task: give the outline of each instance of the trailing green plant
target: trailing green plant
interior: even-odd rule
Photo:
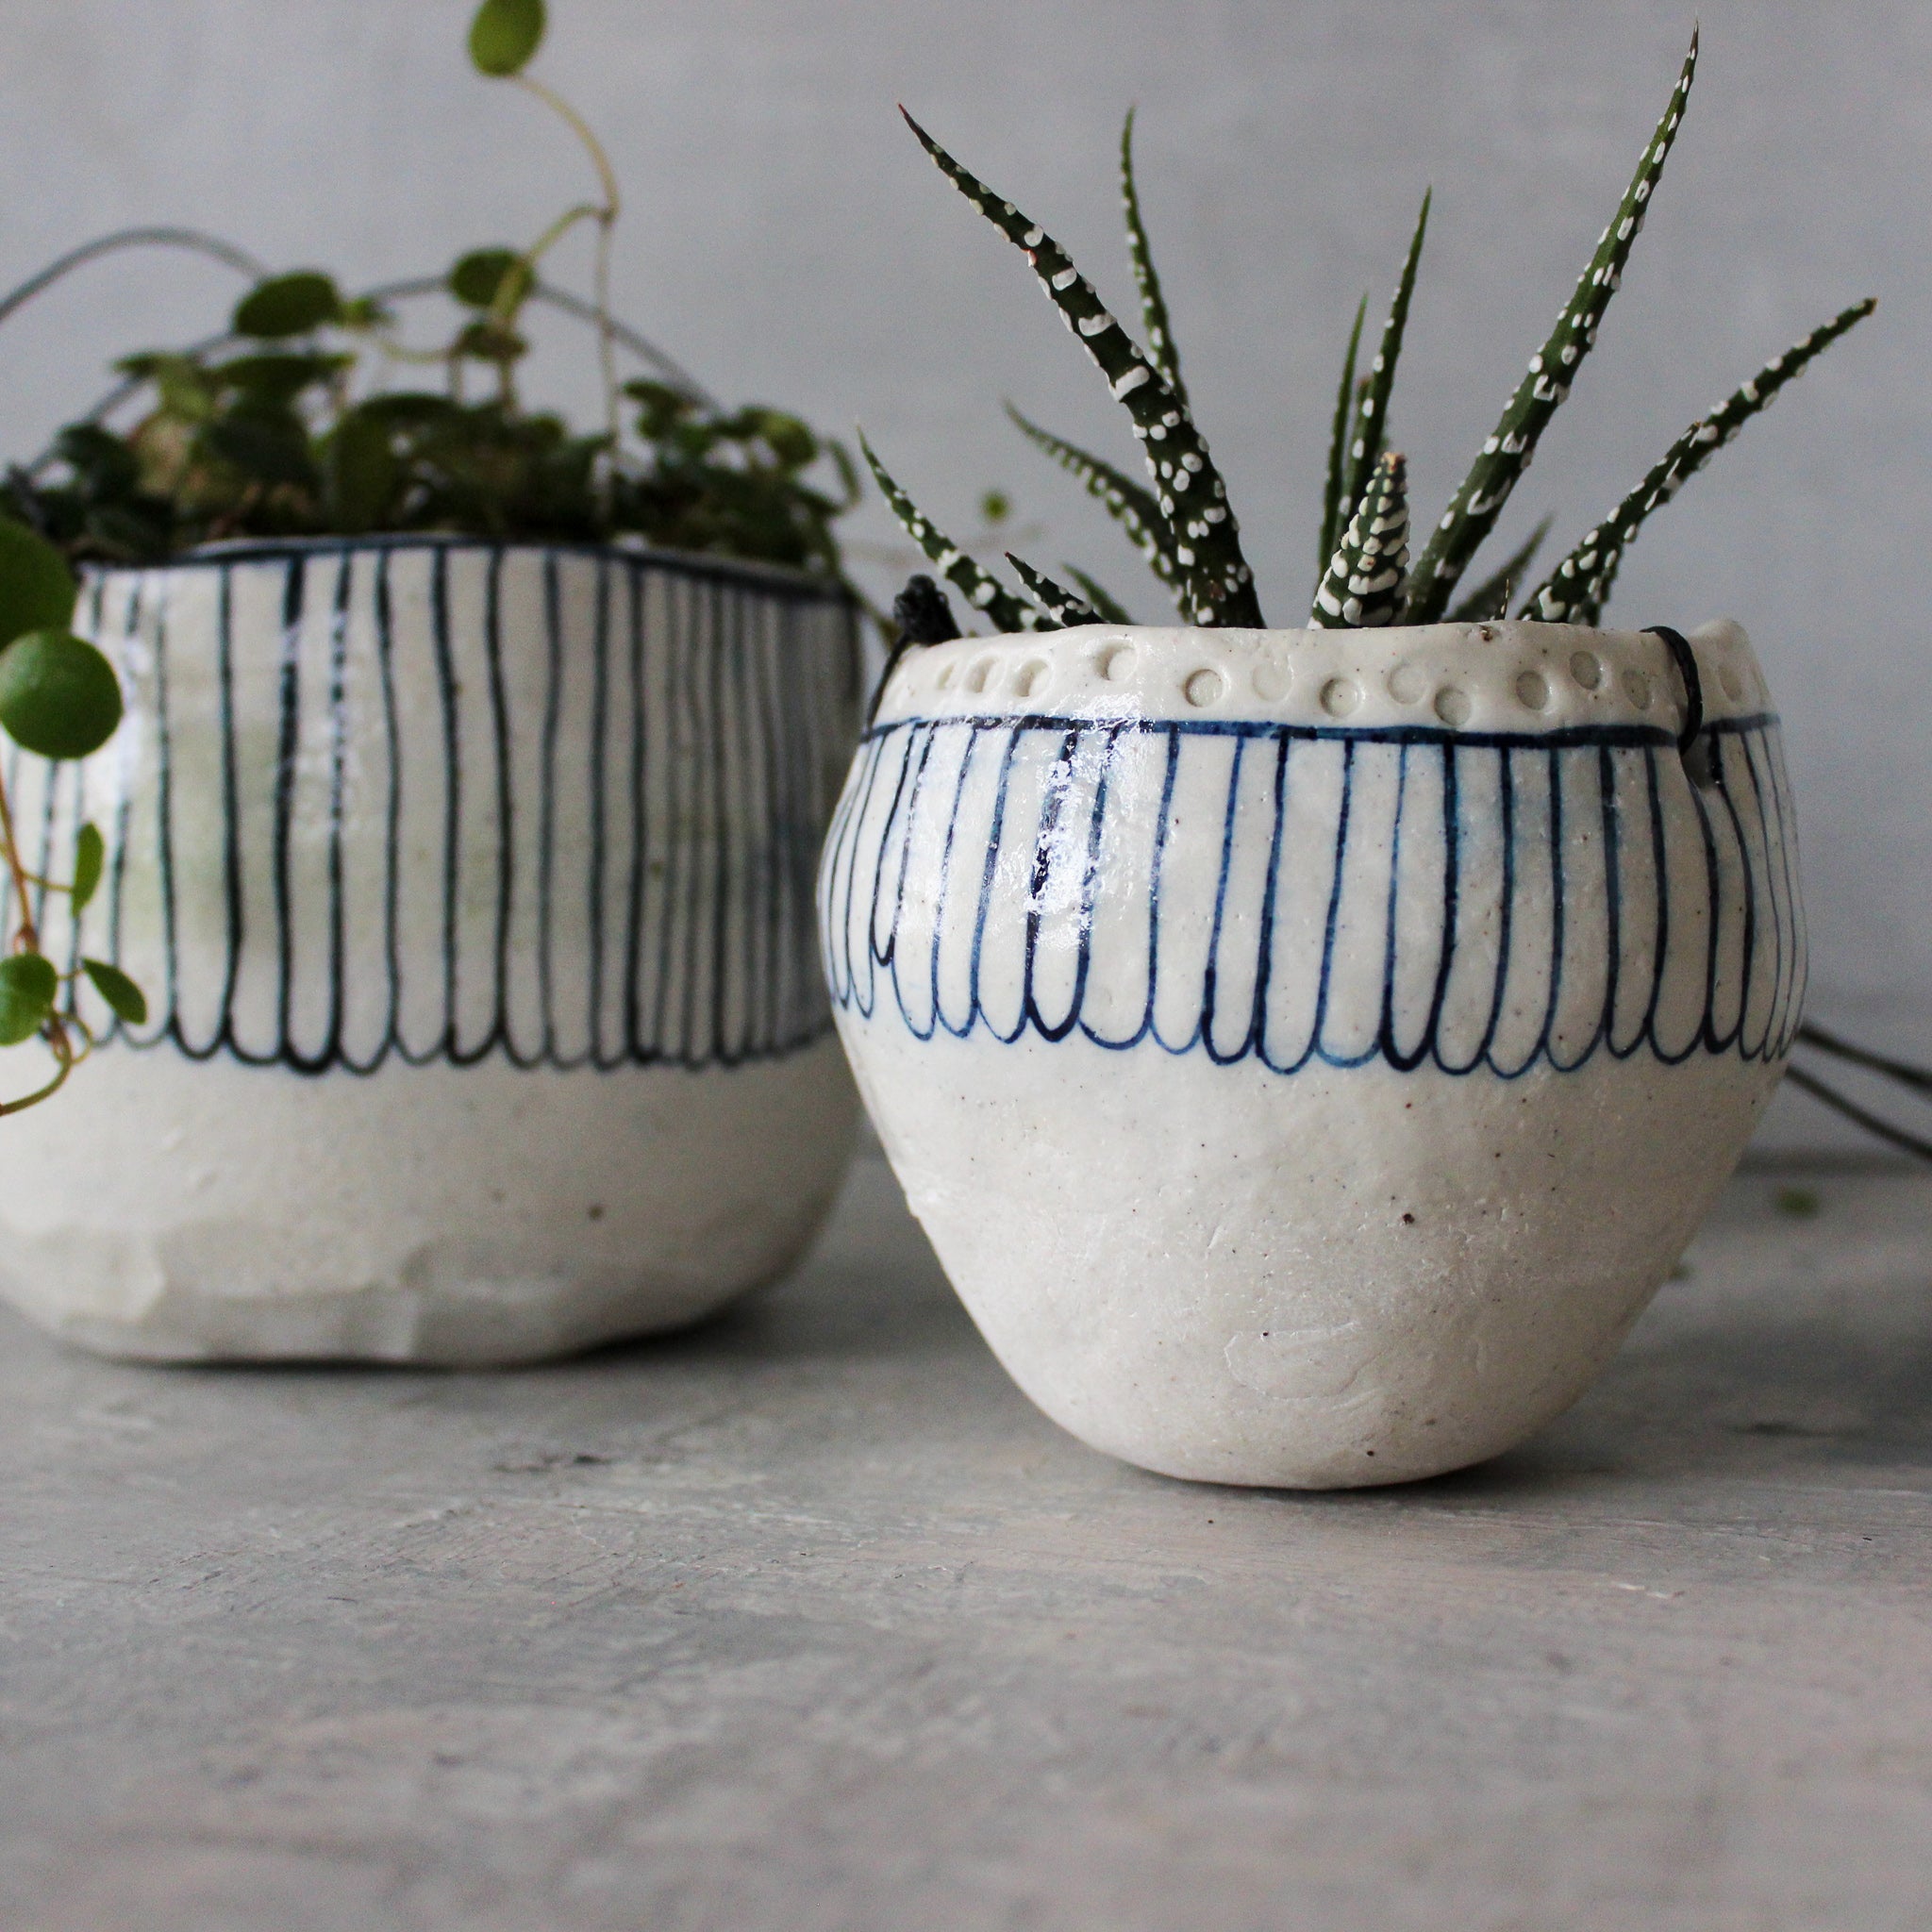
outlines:
[[[116,675],[100,651],[70,631],[78,589],[67,562],[53,546],[16,522],[0,517],[0,731],[25,752],[57,761],[85,758],[107,742],[120,724],[122,702]],[[0,924],[11,931],[0,961],[0,1048],[38,1041],[53,1059],[53,1073],[41,1086],[14,1098],[0,1097],[0,1115],[17,1112],[51,1097],[92,1049],[95,1038],[75,1007],[74,991],[84,977],[121,1021],[137,1025],[146,1018],[145,997],[131,978],[108,961],[79,955],[63,967],[42,947],[42,929],[48,895],[65,895],[76,919],[101,884],[106,854],[105,838],[92,822],[79,826],[67,876],[58,879],[29,869],[20,845],[8,783],[13,758],[0,756],[0,888],[9,900]]]
[[[1425,194],[1375,354],[1367,372],[1357,373],[1368,299],[1357,309],[1333,413],[1318,541],[1320,567],[1310,624],[1351,627],[1498,617],[1528,574],[1549,522],[1459,601],[1456,594],[1594,342],[1674,141],[1694,76],[1699,46],[1694,31],[1678,79],[1617,208],[1563,308],[1412,564],[1407,555],[1406,466],[1388,445],[1389,408],[1431,207]],[[1152,487],[1008,408],[1022,432],[1107,507],[1193,625],[1258,625],[1263,621],[1235,516],[1183,385],[1169,315],[1143,225],[1134,170],[1130,111],[1120,146],[1121,191],[1145,346],[1127,333],[1063,249],[1033,219],[972,175],[908,115],[915,136],[956,188],[1016,245],[1131,419]],[[1521,616],[1595,625],[1623,557],[1646,519],[1807,364],[1876,306],[1869,299],[1852,306],[1771,362],[1708,415],[1694,421],[1640,482],[1524,598]],[[1121,618],[1119,604],[1078,573],[1079,597],[1013,557],[1023,596],[949,541],[891,476],[868,444],[865,452],[892,508],[943,575],[1003,629],[1047,629]]]
[[[135,229],[75,250],[0,302],[0,320],[75,268],[121,246],[193,247],[254,276],[224,331],[189,348],[139,351],[119,360],[117,387],[5,483],[5,507],[75,561],[153,562],[211,540],[416,531],[577,541],[641,540],[655,545],[757,559],[840,576],[835,522],[858,502],[859,475],[845,449],[790,412],[759,405],[726,409],[609,308],[610,258],[622,200],[608,157],[577,109],[527,69],[546,31],[543,0],[482,0],[470,25],[469,58],[480,74],[528,92],[564,123],[590,159],[598,192],[567,208],[526,246],[469,249],[444,273],[351,292],[318,269],[266,275],[240,250],[190,230]],[[603,423],[588,433],[524,402],[518,379],[536,309],[573,313],[595,333]],[[544,281],[542,267],[558,242],[587,225],[594,242],[591,299],[585,301]],[[399,310],[425,296],[446,296],[456,319],[441,341],[407,340]],[[623,358],[643,362],[646,373],[625,376]]]

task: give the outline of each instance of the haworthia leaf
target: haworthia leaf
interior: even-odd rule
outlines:
[[[1522,616],[1551,622],[1597,623],[1624,553],[1650,513],[1665,502],[1724,445],[1735,438],[1748,419],[1767,408],[1777,392],[1824,349],[1874,310],[1876,299],[1869,298],[1851,307],[1774,359],[1708,415],[1689,425],[1661,458],[1607,518],[1590,531],[1523,606]]]
[[[71,893],[72,909],[77,914],[91,902],[103,874],[105,860],[105,841],[97,826],[90,822],[82,824],[76,836]]]
[[[104,1001],[122,1022],[135,1026],[145,1023],[147,1016],[147,1002],[140,987],[124,972],[110,963],[85,957],[81,962],[84,971]]]
[[[1132,108],[1125,116],[1121,142],[1121,188],[1129,254],[1140,295],[1149,357],[1185,410],[1189,405],[1168,313],[1142,220],[1135,176],[1132,149],[1135,111]]]
[[[1107,622],[1103,614],[1074,593],[1012,553],[1007,552],[1008,560],[1046,620],[1039,628],[1066,628]]]
[[[1407,519],[1405,460],[1398,452],[1384,452],[1317,591],[1309,621],[1313,627],[1375,627],[1391,624],[1401,606],[1407,558]]]
[[[1679,125],[1696,66],[1698,41],[1695,32],[1672,96],[1611,222],[1543,346],[1530,360],[1526,373],[1416,562],[1411,583],[1407,622],[1427,624],[1440,618],[1466,565],[1488,533],[1520,476],[1528,467],[1539,437],[1568,392],[1578,365],[1593,345],[1599,323],[1613,293]]]
[[[925,518],[888,472],[861,431],[859,444],[882,492],[902,525],[942,575],[961,590],[969,604],[987,614],[1003,634],[1036,628],[1036,614]]]
[[[1071,564],[1063,564],[1063,568],[1084,592],[1090,605],[1107,623],[1123,625],[1132,625],[1135,621],[1121,603],[1089,574]]]
[[[1007,412],[1022,432],[1068,472],[1080,479],[1091,495],[1100,500],[1120,524],[1158,578],[1177,591],[1183,574],[1173,554],[1173,540],[1159,505],[1151,492],[1108,463],[1036,425],[1008,404]]]
[[[1351,408],[1355,399],[1357,358],[1369,297],[1362,295],[1350,335],[1341,380],[1338,391],[1331,432],[1322,523],[1318,547],[1318,574],[1324,574],[1353,503],[1344,507]]]
[[[1014,205],[996,196],[907,115],[908,124],[935,161],[966,197],[1024,252],[1044,290],[1129,413],[1141,440],[1164,517],[1171,528],[1187,614],[1194,625],[1260,626],[1262,618],[1224,484],[1186,408],[1156,367],[1114,318],[1062,248]]]
[[[1522,582],[1534,558],[1545,539],[1554,518],[1546,515],[1535,527],[1524,541],[1499,568],[1469,592],[1448,612],[1448,622],[1473,623],[1503,616],[1514,589]]]
[[[1370,374],[1366,393],[1361,396],[1356,412],[1354,440],[1350,451],[1345,498],[1350,510],[1360,498],[1385,446],[1387,414],[1416,275],[1427,225],[1433,191],[1425,192],[1417,223]]]

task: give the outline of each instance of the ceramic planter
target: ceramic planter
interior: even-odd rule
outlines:
[[[1558,1414],[1592,1379],[1685,1248],[1779,1078],[1804,997],[1805,952],[1789,787],[1764,680],[1740,628],[1715,624],[1692,639],[1705,724],[1680,752],[1688,686],[1660,636],[1500,622],[1411,629],[1255,632],[1098,628],[956,642],[908,654],[852,768],[819,876],[823,941],[840,1029],[888,1155],[954,1283],[999,1358],[1044,1411],[1091,1445],[1158,1472],[1224,1482],[1323,1487],[1417,1478],[1498,1453]]]
[[[791,574],[630,551],[412,539],[229,546],[152,571],[107,571],[85,587],[80,623],[122,668],[129,712],[117,741],[79,771],[20,762],[15,801],[57,875],[83,815],[108,833],[110,861],[79,948],[118,960],[148,992],[149,1023],[129,1032],[82,994],[105,1046],[58,1101],[6,1124],[0,1286],[18,1307],[62,1335],[111,1353],[167,1357],[346,1357],[506,1363],[688,1323],[786,1269],[814,1230],[841,1178],[856,1117],[814,956],[810,870],[857,728],[854,618],[843,598]],[[50,906],[49,952],[75,941]]]

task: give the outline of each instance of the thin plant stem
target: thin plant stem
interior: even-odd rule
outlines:
[[[610,307],[610,261],[612,232],[623,209],[620,187],[608,155],[591,126],[566,99],[543,83],[523,73],[512,77],[563,120],[582,144],[598,177],[604,205],[591,211],[597,224],[593,267],[593,304],[599,341],[600,373],[605,392],[607,431],[609,441],[604,485],[608,490],[621,438],[621,421],[615,351],[615,331]]]
[[[520,259],[532,272],[541,258],[578,223],[585,220],[601,221],[605,212],[597,204],[584,203],[574,206],[550,224]],[[516,276],[507,274],[489,312],[492,320],[507,324],[528,289],[519,289]]]
[[[0,1102],[0,1117],[16,1114],[49,1099],[63,1086],[76,1062],[70,1049],[65,1046],[65,1036],[57,1023],[50,1023],[48,1031],[49,1042],[56,1052],[58,1070],[53,1078],[43,1086],[13,1100]],[[62,1043],[58,1046],[53,1045],[57,1040]]]
[[[16,951],[39,952],[39,939],[28,891],[28,876],[19,857],[11,807],[3,774],[0,774],[0,844],[4,844],[5,860],[18,897],[21,923],[15,937]]]
[[[28,890],[29,877],[19,858],[10,802],[6,788],[4,774],[0,774],[0,843],[4,843],[4,858],[19,901],[20,920],[14,941],[16,952],[39,953],[39,938]],[[50,1098],[64,1083],[76,1061],[72,1043],[61,1017],[51,1014],[42,1031],[57,1062],[57,1071],[51,1082],[15,1100],[0,1102],[0,1117],[18,1112]]]

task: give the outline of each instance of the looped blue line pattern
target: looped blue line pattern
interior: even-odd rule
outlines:
[[[150,1022],[123,1030],[83,983],[77,1009],[99,1035],[309,1074],[503,1058],[520,1068],[724,1067],[784,1056],[823,1038],[832,1024],[817,959],[811,888],[817,853],[858,722],[857,628],[849,599],[786,573],[620,550],[376,539],[242,549],[92,577],[80,622],[121,669],[129,716],[114,744],[78,768],[15,756],[9,776],[43,876],[67,876],[77,825],[91,817],[108,838],[108,877],[77,926],[57,896],[42,895],[49,951],[114,958],[148,993]]]
[[[1522,735],[1203,721],[1071,721],[1047,717],[906,720],[869,732],[837,812],[818,884],[826,969],[835,1006],[868,1021],[892,1016],[917,1037],[1085,1039],[1118,1052],[1147,1046],[1291,1074],[1313,1062],[1518,1076],[1540,1065],[1568,1073],[1601,1054],[1680,1062],[1698,1053],[1775,1060],[1790,1052],[1802,1007],[1807,965],[1789,785],[1775,719],[1761,715],[1707,724],[1708,783],[1692,784],[1670,733],[1634,724]]]

